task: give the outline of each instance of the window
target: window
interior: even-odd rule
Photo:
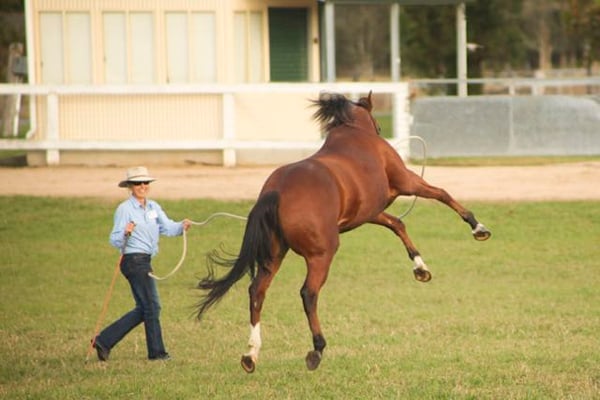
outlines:
[[[89,13],[74,13],[42,12],[40,16],[41,75],[42,83],[52,84],[73,83],[80,84],[92,82],[92,55],[90,21]]]
[[[195,12],[191,13],[179,12],[169,12],[165,14],[167,66],[167,82],[171,83],[192,82],[216,82],[217,78],[216,57],[216,29],[214,12]]]
[[[148,12],[133,12],[129,13],[115,12],[103,13],[104,43],[104,79],[106,83],[155,83],[155,54],[153,14]]]
[[[235,41],[235,76],[237,82],[251,82],[253,83],[265,81],[263,63],[264,57],[263,34],[263,18],[261,12],[236,12],[234,17]]]
[[[166,13],[166,23],[167,71],[167,83],[175,83],[186,82],[189,76],[188,43],[188,34],[187,15],[184,13]]]
[[[216,39],[216,26],[214,13],[203,13],[198,12],[191,15],[192,22],[191,43],[193,67],[192,81],[201,82],[217,82],[217,62]]]
[[[155,74],[154,45],[154,33],[153,22],[151,13],[130,13],[130,29],[131,35],[130,39],[131,53],[131,72],[130,81],[133,83],[153,83]]]
[[[93,83],[94,79],[110,84],[129,84],[133,83],[148,84],[157,83],[218,82],[216,15],[214,11],[168,11],[164,13],[164,24],[155,24],[156,13],[150,11],[112,10],[99,13],[101,27],[99,47],[95,47],[92,41],[92,16],[86,12],[39,12],[41,82],[55,84],[78,84]],[[245,58],[245,81],[259,81],[262,76],[262,54],[261,13],[244,14],[244,47],[257,46],[257,52]],[[164,57],[162,49],[157,49],[157,42],[164,46]],[[93,60],[101,61],[102,65],[94,66]],[[157,40],[158,35],[164,35],[164,40]],[[99,74],[93,75],[95,69]]]
[[[104,37],[104,79],[105,83],[115,83],[113,84],[125,83],[128,81],[127,74],[127,55],[126,34],[125,13],[107,13],[103,15]]]

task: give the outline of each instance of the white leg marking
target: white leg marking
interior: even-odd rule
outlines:
[[[248,344],[249,350],[246,355],[251,357],[255,362],[258,358],[258,354],[260,350],[262,344],[260,330],[260,321],[254,326],[250,325],[250,336]]]
[[[427,266],[426,265],[422,259],[421,256],[415,256],[414,261],[414,265],[415,265],[414,269],[421,269],[428,270]]]
[[[486,230],[486,229],[483,224],[479,223],[478,223],[475,229],[473,229],[472,234],[474,235],[478,233],[478,232],[482,232]]]

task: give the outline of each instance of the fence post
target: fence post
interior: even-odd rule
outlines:
[[[468,95],[467,78],[467,53],[466,49],[467,41],[466,16],[465,7],[465,2],[459,2],[456,7],[456,19],[457,41],[457,64],[458,86],[458,97],[464,97]]]
[[[47,126],[46,137],[49,144],[46,150],[46,161],[47,165],[58,165],[60,162],[60,156],[58,146],[60,140],[59,135],[59,110],[58,95],[54,92],[50,92],[47,97]]]
[[[393,137],[394,147],[401,157],[406,160],[410,157],[410,144],[409,140],[410,132],[410,126],[412,117],[409,110],[408,95],[408,84],[404,82],[401,86],[400,84],[397,90],[393,92],[393,113],[392,117],[393,123]]]
[[[230,146],[235,139],[235,106],[233,93],[229,92],[225,92],[223,95],[223,108],[222,112],[223,122],[223,139],[225,143],[225,146],[223,150],[223,165],[226,167],[234,167],[236,164],[236,150]]]

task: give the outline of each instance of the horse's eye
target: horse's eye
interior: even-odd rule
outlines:
[[[382,134],[381,133],[381,128],[379,124],[376,120],[374,120],[374,124],[378,135]]]

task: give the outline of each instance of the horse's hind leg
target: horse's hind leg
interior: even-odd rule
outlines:
[[[326,341],[322,333],[318,316],[317,309],[319,293],[327,278],[328,272],[334,254],[327,254],[316,257],[314,256],[306,258],[307,268],[307,277],[300,292],[303,302],[304,308],[312,335],[314,350],[308,352],[305,360],[308,370],[314,370],[319,366],[326,343]]]
[[[283,255],[275,260],[266,268],[259,267],[256,275],[249,287],[250,328],[250,335],[248,344],[249,348],[248,352],[243,355],[241,361],[242,368],[249,373],[254,372],[262,343],[260,329],[260,316],[267,289],[270,285],[282,262],[283,256]]]
[[[410,182],[410,189],[401,193],[407,195],[414,195],[425,198],[435,199],[445,204],[457,212],[465,222],[469,224],[472,230],[473,237],[477,240],[481,241],[486,240],[491,236],[491,232],[482,224],[478,222],[473,213],[465,208],[459,203],[447,192],[444,189],[430,185],[423,179],[411,171]]]

